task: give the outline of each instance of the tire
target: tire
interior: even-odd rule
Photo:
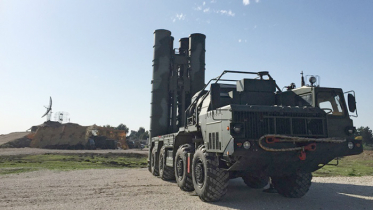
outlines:
[[[174,168],[165,165],[166,161],[165,159],[166,155],[165,156],[166,152],[165,147],[163,146],[160,151],[159,158],[159,175],[161,179],[166,180],[173,180],[175,179]]]
[[[213,154],[207,153],[205,148],[202,144],[196,151],[193,158],[192,169],[192,175],[194,188],[196,193],[202,201],[208,202],[212,202],[220,200],[226,193],[228,184],[229,177],[229,173],[223,169],[219,167],[219,162],[218,157]]]
[[[245,184],[249,187],[255,189],[261,189],[268,185],[269,181],[269,177],[267,176],[262,176],[258,177],[247,175],[243,176],[242,177],[242,178]]]
[[[280,194],[286,197],[293,198],[299,198],[305,195],[308,191],[311,185],[312,175],[311,173],[296,173],[288,176],[278,177],[272,177],[272,183],[274,187],[278,192]]]
[[[175,158],[174,166],[175,178],[177,183],[181,190],[186,191],[193,191],[194,189],[193,184],[192,177],[191,173],[187,173],[187,154],[189,153],[193,153],[194,151],[193,146],[189,144],[184,144],[179,147],[176,153]],[[191,154],[191,157],[193,157],[193,154]]]
[[[158,176],[159,175],[158,166],[158,159],[157,152],[156,154],[157,149],[158,148],[154,147],[151,154],[151,158],[150,162],[151,172],[154,176]]]

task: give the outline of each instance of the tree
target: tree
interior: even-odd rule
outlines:
[[[122,124],[120,124],[114,129],[119,130],[123,130],[127,133],[125,134],[128,134],[129,129],[126,125],[121,123]]]
[[[103,125],[102,127],[107,128],[115,128],[113,127],[108,124],[107,125]]]
[[[373,137],[372,130],[368,127],[369,126],[365,127],[362,126],[357,129],[358,133],[362,138],[363,142],[368,145],[373,145]]]
[[[145,128],[144,127],[140,127],[138,130],[138,131],[131,130],[131,132],[129,136],[129,138],[140,140],[146,140],[149,136],[149,132],[145,130]]]
[[[149,136],[148,131],[145,131],[145,128],[141,127],[140,127],[137,133],[138,135],[138,139],[140,140],[144,140],[148,138]]]

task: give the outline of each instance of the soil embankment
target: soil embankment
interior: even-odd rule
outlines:
[[[0,135],[0,147],[4,146],[9,147],[26,147],[30,145],[30,140],[27,140],[27,138],[24,138],[31,132],[12,132],[14,133],[4,134]]]

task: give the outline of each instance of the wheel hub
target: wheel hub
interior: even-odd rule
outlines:
[[[203,186],[204,180],[204,167],[202,162],[200,161],[198,161],[197,165],[196,163],[195,171],[195,175],[196,181],[199,186]]]
[[[159,164],[159,168],[162,172],[163,168],[163,156],[162,155],[158,158],[160,159]]]
[[[183,161],[180,157],[177,161],[177,165],[176,166],[178,178],[181,179],[183,178]]]

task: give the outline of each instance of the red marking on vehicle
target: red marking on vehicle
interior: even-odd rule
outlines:
[[[190,173],[190,153],[188,153],[187,167],[187,173]]]
[[[301,151],[299,155],[299,159],[301,160],[305,160],[306,158],[306,152],[305,151]]]

